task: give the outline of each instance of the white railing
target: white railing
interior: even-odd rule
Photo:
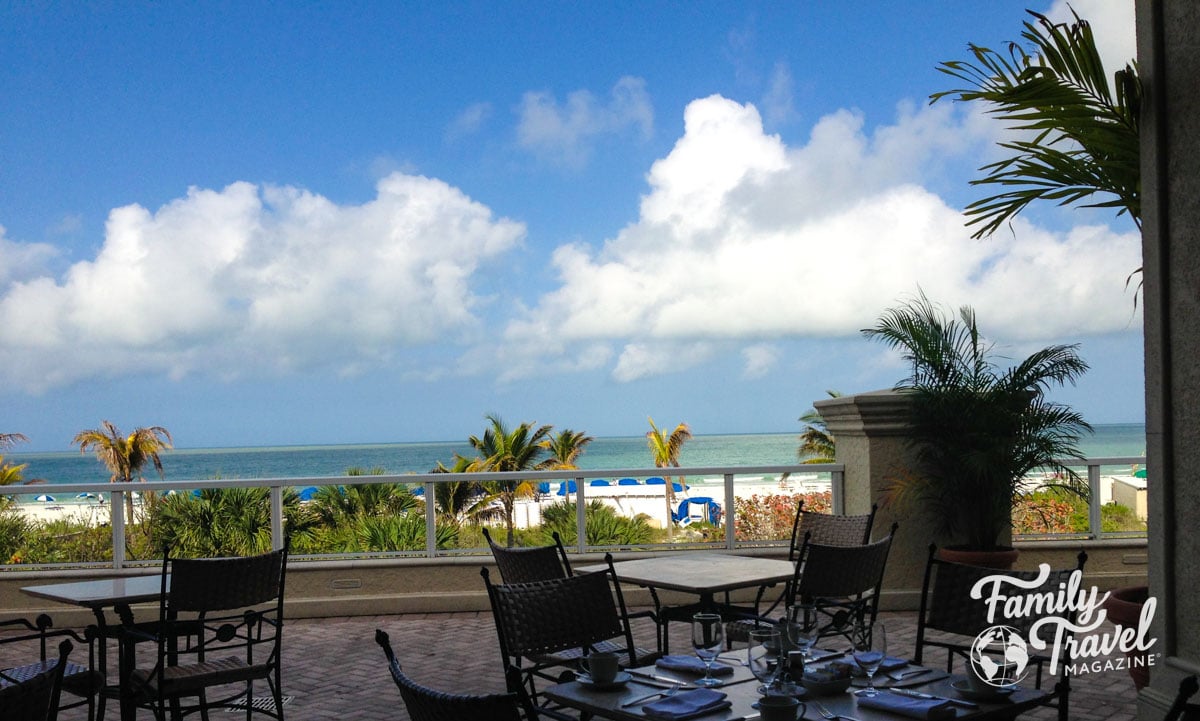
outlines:
[[[578,539],[571,550],[581,553],[606,548],[587,545],[585,512],[589,487],[585,478],[647,478],[656,476],[685,477],[722,477],[723,539],[705,546],[731,549],[749,545],[760,546],[774,544],[762,541],[738,542],[735,537],[735,496],[739,476],[764,476],[829,474],[833,513],[844,513],[845,468],[843,464],[798,464],[794,465],[728,466],[638,469],[604,469],[456,474],[452,473],[302,477],[218,480],[154,481],[127,483],[51,484],[37,486],[36,491],[72,496],[78,493],[108,493],[113,555],[111,568],[122,569],[130,563],[125,554],[125,493],[184,491],[200,488],[266,487],[270,489],[270,521],[272,538],[277,545],[282,542],[284,532],[283,509],[283,489],[316,486],[397,483],[423,486],[425,499],[435,499],[435,484],[459,481],[528,481],[532,482],[575,481],[574,497]],[[1103,457],[1063,461],[1066,466],[1085,468],[1091,495],[1089,512],[1090,532],[1086,534],[1069,534],[1069,537],[1098,539],[1127,537],[1138,533],[1105,533],[1101,528],[1102,467],[1144,467],[1146,457]],[[486,549],[441,550],[437,548],[435,503],[425,502],[426,548],[418,555],[429,558],[457,553],[479,552]],[[641,547],[663,550],[679,546],[675,544],[637,544]],[[1037,535],[1041,538],[1066,537],[1061,535]]]
[[[270,489],[270,522],[272,538],[276,546],[282,542],[284,532],[283,489],[316,486],[399,483],[424,487],[424,499],[434,499],[436,484],[460,481],[483,482],[490,481],[575,482],[574,498],[578,540],[570,549],[580,553],[602,549],[587,545],[585,514],[589,487],[584,478],[632,478],[669,477],[674,479],[719,476],[723,478],[721,503],[725,511],[722,518],[723,540],[705,545],[733,550],[740,545],[735,538],[735,490],[738,476],[757,476],[761,484],[763,476],[829,474],[833,511],[842,512],[844,493],[844,464],[796,464],[789,465],[687,467],[676,468],[604,469],[476,473],[463,474],[445,473],[303,477],[217,480],[153,481],[126,483],[51,484],[36,487],[37,492],[59,494],[67,498],[79,493],[108,493],[113,555],[111,568],[122,569],[132,563],[125,555],[125,502],[127,493],[167,492],[189,492],[194,489],[265,487]],[[454,553],[437,548],[436,526],[437,510],[435,503],[428,501],[424,504],[427,546],[420,555],[429,558]],[[638,544],[639,548],[668,549],[675,544]],[[483,551],[487,549],[458,549],[458,553]],[[756,541],[752,545],[765,545],[770,542]]]

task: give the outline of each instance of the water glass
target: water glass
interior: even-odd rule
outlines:
[[[878,694],[873,685],[873,678],[886,656],[886,631],[883,624],[877,623],[865,628],[865,637],[860,637],[855,640],[853,657],[856,664],[863,670],[867,677],[867,687],[861,694],[870,698]]]
[[[721,685],[721,681],[711,676],[712,665],[723,648],[725,641],[725,633],[724,624],[719,614],[713,613],[698,613],[693,616],[692,627],[692,643],[697,655],[704,663],[706,672],[704,677],[696,681],[696,685],[709,687]]]
[[[815,607],[811,604],[798,604],[787,607],[784,625],[789,640],[795,647],[803,652],[806,663],[811,656],[811,650],[819,638],[820,629],[816,614]]]
[[[769,694],[780,668],[779,661],[780,637],[778,630],[771,628],[757,628],[750,631],[747,661],[748,666],[755,677],[763,684],[757,689],[760,694]]]

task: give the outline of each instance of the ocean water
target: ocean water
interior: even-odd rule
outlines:
[[[340,476],[353,467],[368,469],[379,467],[392,474],[429,472],[440,462],[451,467],[455,453],[471,456],[468,443],[458,442],[230,448],[220,449],[172,449],[162,455],[166,481],[226,479]],[[788,464],[797,460],[798,433],[729,435],[697,435],[683,446],[681,465],[691,467]],[[29,464],[24,473],[26,480],[40,479],[49,484],[107,482],[110,474],[91,453],[63,452],[55,453],[10,453],[5,456],[9,462]],[[578,464],[583,470],[654,467],[644,436],[596,438],[581,456]],[[1146,451],[1145,428],[1143,424],[1096,425],[1095,434],[1079,444],[1085,457],[1142,456]],[[151,468],[146,477],[150,478],[155,474]]]

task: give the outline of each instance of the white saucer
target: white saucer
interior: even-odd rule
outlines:
[[[622,687],[632,679],[631,675],[627,672],[623,671],[619,671],[611,682],[602,684],[597,682],[588,675],[584,674],[577,675],[576,680],[585,687],[595,690],[605,690],[618,688]]]
[[[968,700],[986,702],[999,700],[1012,693],[1012,689],[1008,688],[997,688],[989,687],[990,691],[981,691],[971,688],[966,679],[960,679],[952,682],[951,685],[955,691]]]

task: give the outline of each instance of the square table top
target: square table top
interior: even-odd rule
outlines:
[[[161,573],[156,575],[122,577],[110,579],[94,580],[22,587],[21,592],[31,596],[95,609],[120,604],[131,604],[154,601],[160,599],[162,578]]]
[[[784,560],[701,552],[674,552],[661,556],[616,562],[614,568],[619,580],[643,586],[694,593],[707,594],[786,581],[793,577],[794,563]],[[582,572],[594,572],[607,570],[607,564],[598,564],[576,569]]]

